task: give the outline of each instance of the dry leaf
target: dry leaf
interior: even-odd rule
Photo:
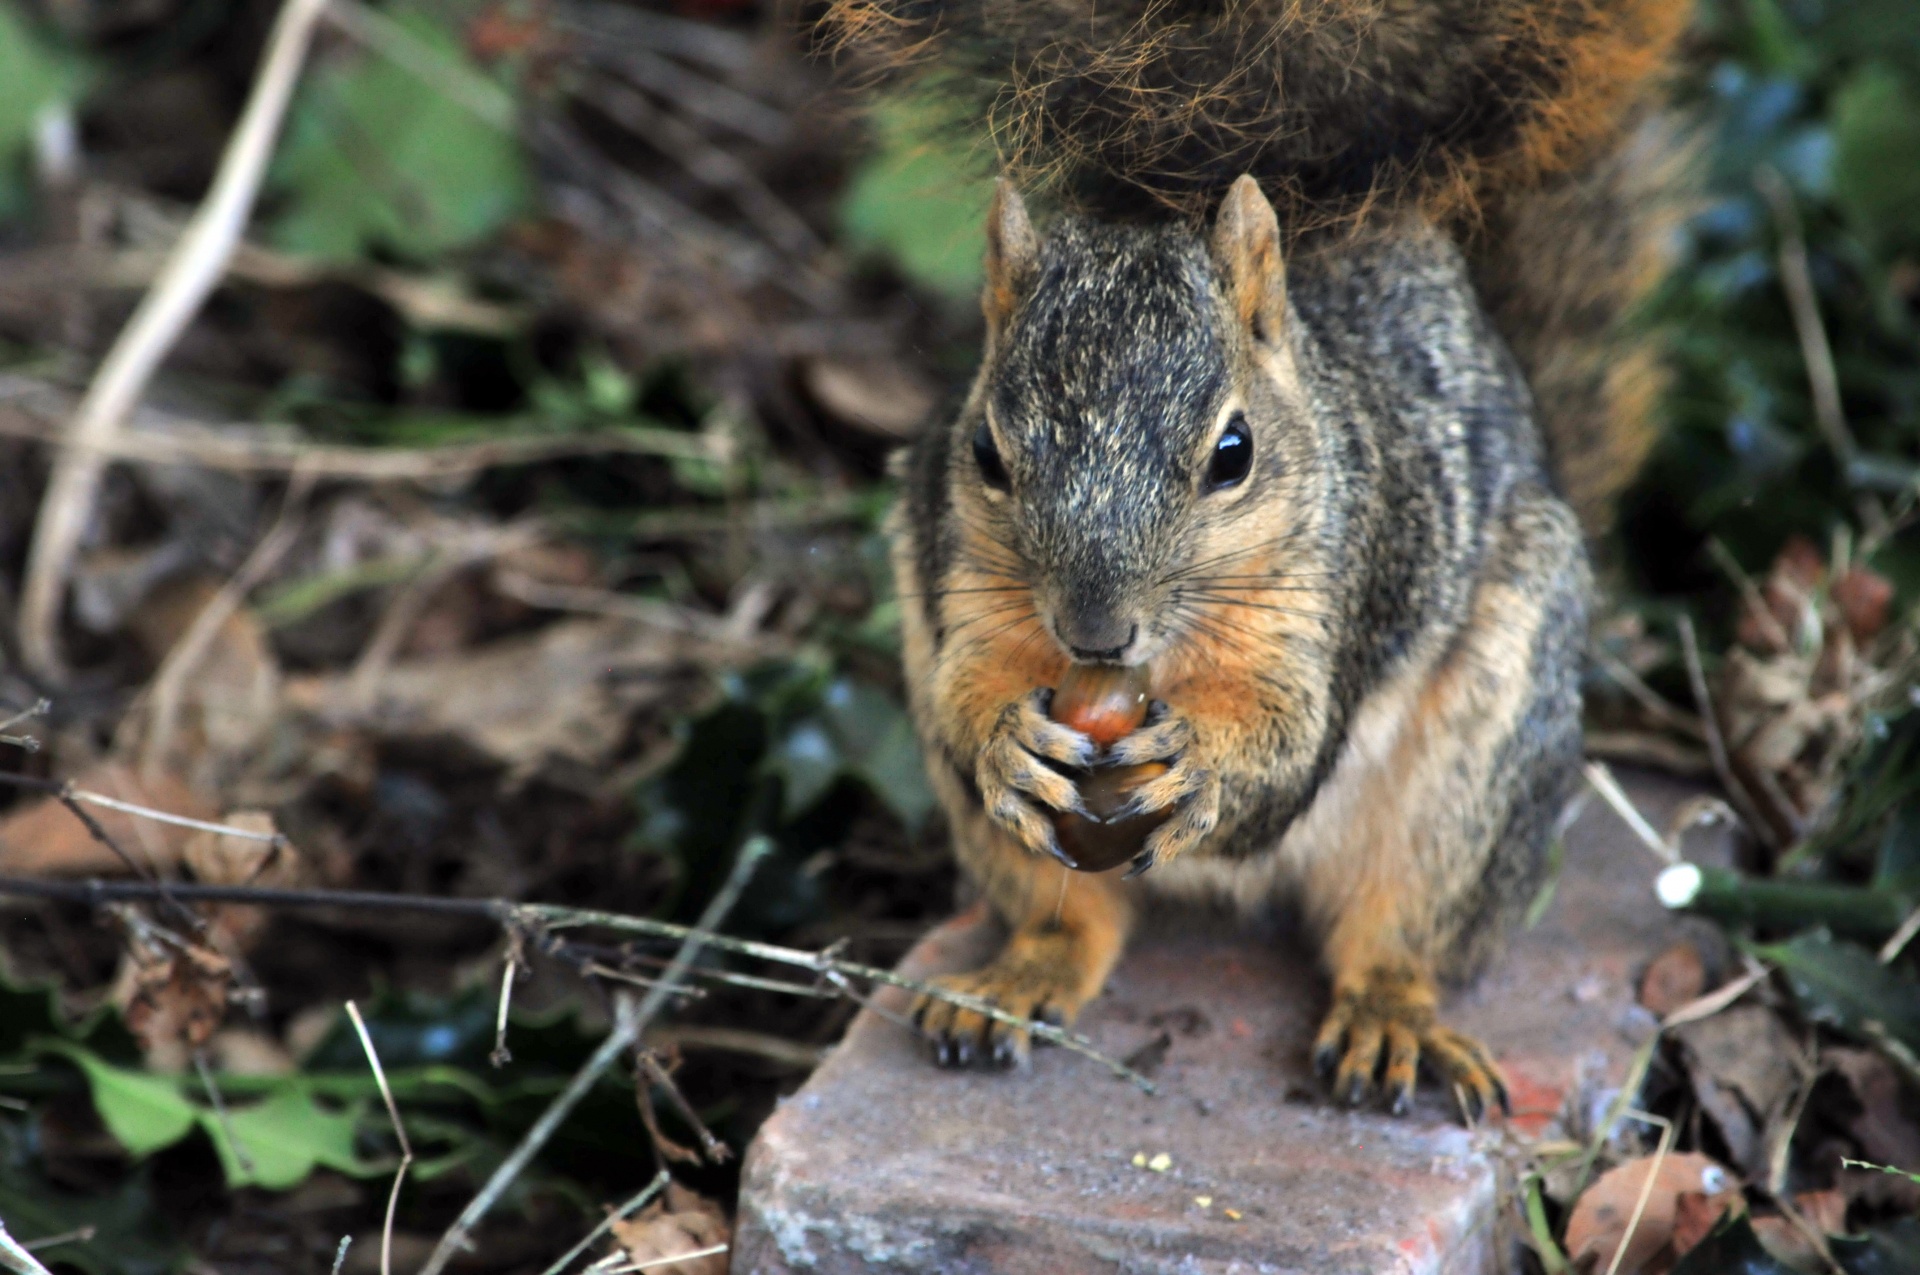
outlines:
[[[719,1205],[675,1183],[670,1183],[664,1196],[630,1219],[614,1222],[611,1227],[621,1265],[646,1265],[649,1275],[726,1275],[730,1261],[726,1252],[680,1261],[672,1259],[730,1243],[730,1227]]]
[[[1764,1176],[1767,1141],[1762,1133],[1786,1108],[1801,1080],[1793,1061],[1799,1054],[1798,1044],[1773,1010],[1763,1005],[1740,1005],[1674,1029],[1672,1035],[1679,1043],[1696,1098],[1718,1126],[1734,1163],[1751,1178]]]
[[[1668,1247],[1674,1261],[1689,1252],[1711,1233],[1738,1197],[1727,1193],[1709,1195],[1701,1191],[1684,1191],[1676,1196],[1674,1221]]]
[[[1696,999],[1706,991],[1707,973],[1700,953],[1692,942],[1679,941],[1660,953],[1648,966],[1641,979],[1638,994],[1640,1004],[1658,1017],[1663,1018],[1680,1007]]]
[[[1663,1158],[1637,1226],[1629,1237],[1627,1226],[1656,1157],[1642,1157],[1614,1167],[1590,1184],[1575,1203],[1566,1230],[1566,1250],[1576,1269],[1589,1262],[1588,1269],[1605,1270],[1613,1262],[1615,1251],[1625,1245],[1618,1275],[1642,1275],[1657,1258],[1670,1253],[1681,1194],[1698,1193],[1724,1207],[1738,1192],[1736,1179],[1727,1169],[1704,1155],[1676,1152]]]
[[[354,722],[378,734],[406,738],[453,737],[507,767],[514,781],[558,769],[561,777],[599,774],[626,738],[633,713],[687,692],[690,674],[710,648],[693,637],[635,621],[609,618],[560,621],[528,636],[510,638],[443,658],[395,662],[379,679],[370,704],[360,705],[349,674],[298,679],[288,685],[291,705],[339,725]]]

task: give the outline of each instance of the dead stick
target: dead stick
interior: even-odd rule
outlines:
[[[757,835],[746,842],[726,882],[704,910],[697,926],[686,932],[678,953],[657,987],[650,990],[636,1008],[630,996],[617,997],[614,1029],[446,1232],[418,1275],[438,1275],[455,1255],[466,1247],[468,1236],[612,1063],[639,1039],[649,1021],[665,1006],[675,987],[702,950],[716,936],[711,932],[724,920],[760,863],[773,850],[770,839]]]
[[[184,902],[244,902],[266,907],[401,911],[472,917],[520,929],[599,927],[676,942],[698,932],[696,928],[642,917],[549,904],[528,904],[499,899],[452,898],[381,892],[191,884],[160,885],[152,882],[67,881],[0,876],[0,896],[44,898],[97,905],[115,901],[149,901],[168,891]],[[1099,1050],[1084,1036],[1014,1015],[985,1000],[887,970],[816,952],[708,933],[702,937],[708,947],[823,974],[828,971],[944,1000],[1087,1057],[1149,1095],[1159,1092],[1154,1082]],[[815,994],[810,989],[777,985],[774,979],[747,984],[805,995]]]
[[[164,269],[111,349],[68,427],[67,435],[77,446],[57,457],[38,514],[22,591],[19,634],[23,659],[34,672],[57,679],[66,672],[56,633],[68,570],[89,517],[103,466],[96,452],[114,437],[154,373],[221,277],[245,228],[316,25],[329,0],[286,0],[272,29],[252,93],[224,153],[209,194],[195,214]]]

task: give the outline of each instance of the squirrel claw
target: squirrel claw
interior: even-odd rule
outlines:
[[[1143,875],[1154,867],[1157,862],[1157,856],[1152,850],[1145,850],[1134,857],[1128,870],[1123,876],[1122,880],[1131,880]]]
[[[1455,1093],[1463,1116],[1469,1124],[1477,1123],[1496,1106],[1508,1112],[1511,1104],[1498,1066],[1483,1044],[1437,1023],[1430,980],[1403,970],[1383,969],[1338,992],[1314,1046],[1312,1062],[1336,1101],[1357,1107],[1379,1088],[1391,1113],[1405,1116],[1413,1107],[1418,1070],[1423,1066]]]

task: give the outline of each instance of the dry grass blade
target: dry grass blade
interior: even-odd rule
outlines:
[[[720,1255],[729,1251],[730,1244],[718,1244],[709,1247],[638,1263],[623,1263],[611,1266],[596,1264],[592,1269],[600,1275],[623,1275],[675,1265],[700,1258]]]
[[[347,1001],[346,1008],[369,1062],[390,1117],[402,1154],[389,1195],[382,1232],[381,1275],[391,1275],[391,1254],[394,1223],[398,1197],[414,1155],[382,1065],[356,1002]],[[344,1239],[340,1251],[340,1260],[344,1259],[345,1245]]]
[[[1585,766],[1585,773],[1590,785],[1628,826],[1642,843],[1664,862],[1670,865],[1679,862],[1680,857],[1674,848],[1666,843],[1633,803],[1604,764],[1596,761],[1588,761]]]
[[[1634,1110],[1626,1113],[1630,1118],[1658,1125],[1662,1130],[1650,1165],[1621,1239],[1606,1270],[1606,1275],[1616,1275],[1622,1260],[1639,1225],[1663,1163],[1671,1148],[1674,1135],[1673,1122],[1655,1114]]]
[[[1751,796],[1734,772],[1731,757],[1717,719],[1706,679],[1698,641],[1691,617],[1682,614],[1678,622],[1684,662],[1691,689],[1706,736],[1705,740],[1718,777],[1730,801],[1750,831],[1776,852],[1781,848],[1772,825],[1759,815]]]
[[[101,446],[112,441],[150,379],[222,275],[244,231],[315,28],[329,0],[286,0],[271,32],[251,95],[222,157],[213,185],[162,272],[111,349],[68,427],[67,436],[75,445],[57,457],[38,514],[22,588],[18,631],[25,664],[45,676],[60,678],[66,669],[58,645],[58,622],[69,568],[90,514],[103,466]]]
[[[1916,907],[1907,917],[1877,953],[1877,959],[1882,964],[1891,964],[1900,954],[1920,930],[1920,907]]]

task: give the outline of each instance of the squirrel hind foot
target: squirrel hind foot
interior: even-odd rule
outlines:
[[[1496,1106],[1505,1114],[1511,1111],[1505,1078],[1490,1052],[1479,1041],[1439,1024],[1435,1011],[1435,992],[1429,980],[1397,971],[1378,971],[1359,985],[1339,991],[1314,1043],[1314,1068],[1329,1085],[1334,1100],[1355,1107],[1367,1101],[1378,1089],[1392,1114],[1403,1117],[1412,1110],[1421,1064],[1453,1091],[1466,1123],[1476,1124]]]

